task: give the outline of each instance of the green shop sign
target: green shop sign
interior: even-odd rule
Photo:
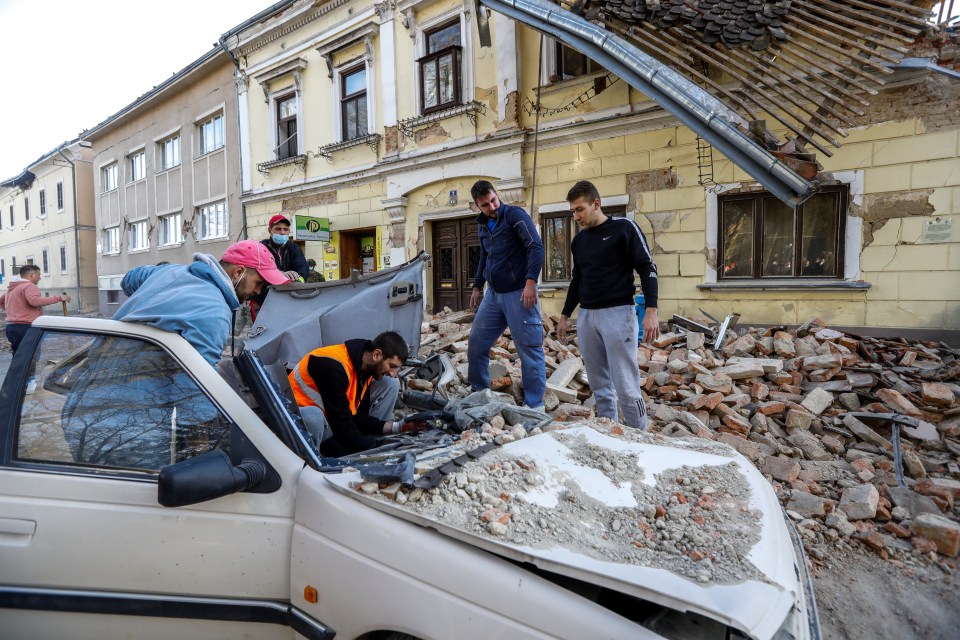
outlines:
[[[298,240],[323,241],[329,241],[331,237],[329,219],[327,218],[313,217],[297,215],[295,218],[295,232],[294,237]]]

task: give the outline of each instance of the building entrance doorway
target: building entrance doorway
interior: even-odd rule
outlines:
[[[376,230],[372,228],[344,231],[339,231],[340,259],[340,278],[349,278],[352,269],[360,271],[364,275],[376,271],[378,262],[376,243]]]
[[[476,218],[472,216],[458,219],[433,222],[433,300],[434,312],[440,311],[446,306],[455,311],[469,309],[470,295],[480,259],[480,247]]]

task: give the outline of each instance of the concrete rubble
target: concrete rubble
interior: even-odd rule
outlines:
[[[710,348],[714,340],[679,328],[662,334],[652,345],[641,345],[636,354],[653,433],[678,438],[703,438],[728,444],[752,461],[770,481],[790,516],[795,521],[812,562],[821,563],[832,550],[861,546],[902,567],[933,560],[946,570],[955,570],[960,547],[960,352],[941,343],[858,336],[831,329],[815,318],[796,329],[738,327],[738,334],[729,331],[719,350]],[[575,336],[565,346],[555,338],[556,317],[543,316],[548,387],[544,406],[554,421],[544,431],[593,417],[594,402]],[[452,397],[467,395],[466,346],[474,313],[445,311],[424,319],[420,354],[447,351],[460,376],[448,389]],[[497,369],[496,387],[522,402],[520,363],[508,330],[491,349],[491,365]],[[892,426],[881,420],[853,417],[850,412],[909,415],[915,422],[900,429],[904,487],[897,481]],[[517,438],[520,431],[491,424],[470,438]]]

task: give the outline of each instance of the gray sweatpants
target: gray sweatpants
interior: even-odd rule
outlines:
[[[595,398],[597,415],[619,421],[618,403],[623,416],[622,424],[643,430],[647,428],[647,415],[640,387],[641,383],[637,361],[638,337],[638,321],[634,306],[629,305],[595,310],[581,308],[577,319],[577,333],[579,345],[586,369],[590,386]]]

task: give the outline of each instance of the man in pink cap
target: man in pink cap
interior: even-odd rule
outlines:
[[[232,330],[234,313],[241,303],[260,293],[266,283],[276,285],[287,283],[291,279],[279,270],[270,251],[262,244],[254,240],[246,240],[230,245],[220,261],[207,254],[195,253],[191,265],[168,264],[157,266],[143,266],[132,269],[123,278],[121,286],[128,298],[112,318],[117,320],[142,323],[180,334],[192,344],[210,364],[216,365]]]

